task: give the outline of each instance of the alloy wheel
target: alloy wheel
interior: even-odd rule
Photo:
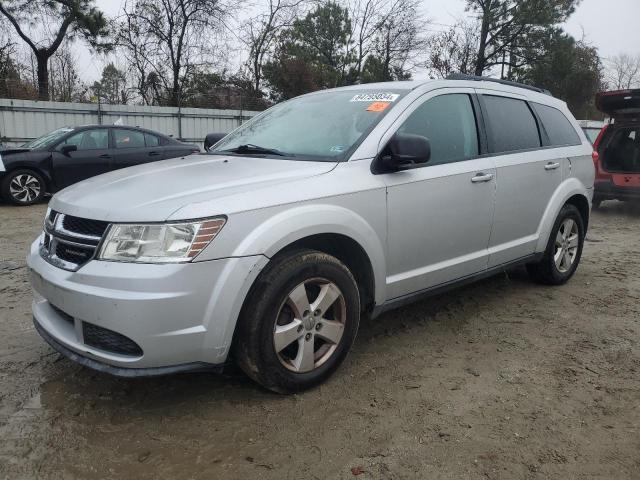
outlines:
[[[40,181],[32,175],[26,173],[17,175],[10,181],[9,190],[11,195],[17,202],[26,203],[32,202],[37,199],[40,194],[41,188]]]
[[[578,225],[575,220],[567,217],[562,223],[556,236],[555,243],[554,260],[556,267],[560,273],[565,273],[569,271],[573,265],[577,256],[579,244],[579,232]]]
[[[334,354],[343,335],[346,318],[346,302],[343,294],[335,283],[323,278],[311,278],[297,285],[288,295],[279,309],[273,332],[273,340],[275,351],[282,365],[293,372],[300,373],[309,372],[321,366]]]

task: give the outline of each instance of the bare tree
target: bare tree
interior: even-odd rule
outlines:
[[[251,75],[253,88],[256,93],[260,92],[263,78],[262,70],[267,59],[273,52],[277,39],[282,30],[289,28],[304,9],[305,5],[310,4],[311,0],[268,0],[268,5],[265,11],[250,19],[246,25],[244,39],[249,52],[248,68]]]
[[[80,79],[76,67],[78,58],[71,53],[69,42],[64,42],[61,46],[50,59],[50,75],[49,79],[50,95],[51,100],[63,102],[74,102],[86,100],[86,96],[87,88]]]
[[[109,45],[102,42],[106,35],[106,21],[102,12],[93,5],[93,0],[0,0],[0,13],[6,17],[13,27],[18,35],[31,49],[37,61],[37,79],[40,99],[49,100],[49,76],[48,67],[49,59],[54,55],[65,39],[72,40],[77,37],[85,39],[92,47],[108,49]],[[50,36],[46,36],[47,32],[52,32]]]
[[[458,22],[449,29],[436,34],[430,37],[427,41],[427,47],[428,57],[424,65],[431,73],[439,77],[445,78],[452,73],[474,74],[475,69],[476,55],[478,47],[478,31],[477,24],[473,23]]]
[[[366,81],[371,78],[372,68],[378,71],[373,78],[393,77],[392,71],[399,72],[412,69],[413,65],[408,66],[416,57],[424,47],[424,40],[422,36],[423,27],[427,22],[420,13],[421,2],[417,0],[347,0],[347,5],[352,21],[353,30],[348,43],[355,62],[355,70],[352,75],[356,81],[363,81],[363,77],[367,77]],[[364,73],[365,67],[369,72]]]
[[[192,76],[200,67],[214,62],[213,54],[216,36],[222,34],[226,28],[226,22],[241,4],[238,0],[134,0],[124,5],[123,13],[118,21],[117,45],[124,50],[136,74],[139,92],[148,103],[149,90],[159,92],[158,83],[162,86],[166,103],[178,106],[181,101],[181,91]]]
[[[621,89],[640,88],[640,55],[633,55],[622,53],[611,58],[606,61],[607,67],[606,79],[611,88],[619,90]]]

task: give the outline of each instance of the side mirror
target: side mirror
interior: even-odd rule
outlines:
[[[204,147],[205,151],[208,151],[210,147],[214,145],[227,135],[226,133],[211,133],[205,136]]]
[[[426,137],[419,135],[403,133],[396,133],[391,139],[379,157],[379,162],[381,167],[381,171],[375,173],[391,172],[419,167],[430,160],[431,152],[430,142]]]
[[[62,154],[67,155],[71,152],[77,151],[78,149],[77,145],[63,145],[60,150]]]

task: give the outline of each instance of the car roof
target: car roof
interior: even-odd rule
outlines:
[[[95,128],[118,128],[132,130],[138,130],[144,133],[147,133],[171,139],[174,137],[169,137],[168,135],[155,131],[145,128],[137,126],[122,125],[108,124],[86,124],[70,127],[66,127],[76,130],[81,130]]]
[[[383,82],[351,85],[333,89],[316,91],[306,95],[313,95],[331,91],[369,91],[400,90],[411,91],[420,88],[426,91],[442,88],[467,88],[489,90],[523,96],[530,101],[556,107],[567,107],[565,102],[551,95],[547,91],[526,85],[521,85],[514,82],[505,82],[490,78],[467,76],[462,80],[462,76],[455,79],[433,79]]]

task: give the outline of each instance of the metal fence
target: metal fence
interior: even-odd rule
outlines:
[[[227,133],[258,113],[254,111],[167,107],[48,102],[10,99],[0,99],[0,142],[7,146],[16,146],[60,127],[93,124],[117,124],[144,127],[192,143],[202,144],[207,133]]]

